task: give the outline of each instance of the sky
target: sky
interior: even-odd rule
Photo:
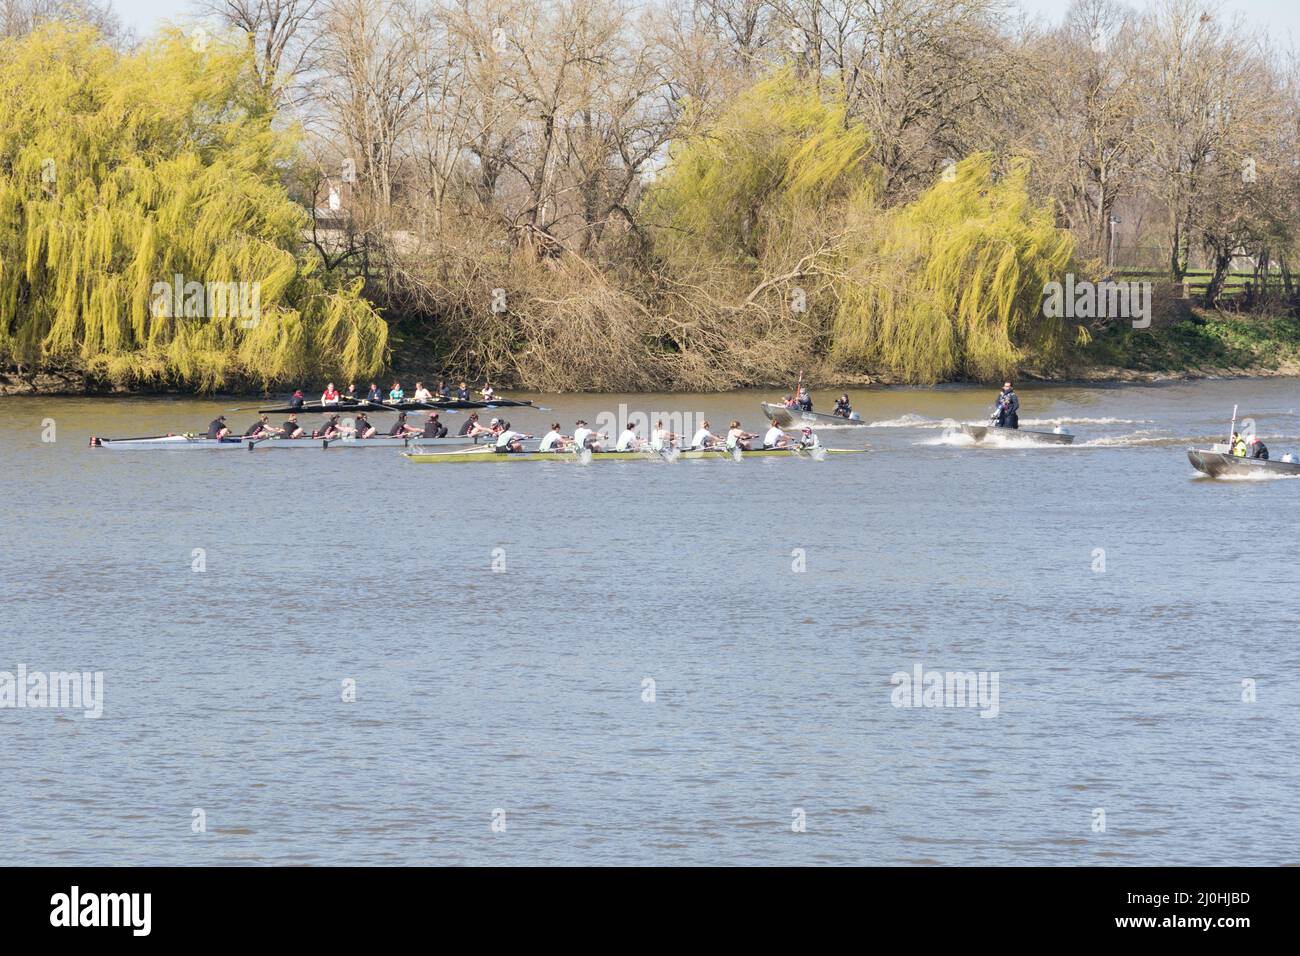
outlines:
[[[1292,39],[1300,38],[1300,3],[1295,0],[1205,0],[1205,9],[1230,15],[1240,11],[1251,22],[1266,28],[1279,45],[1285,45],[1288,35]],[[185,0],[112,0],[113,7],[124,22],[135,29],[138,36],[145,37],[163,20],[179,21],[186,19],[192,6]],[[1020,0],[1020,5],[1032,14],[1039,16],[1048,22],[1058,22],[1069,5],[1070,0]],[[1140,9],[1147,6],[1147,0],[1130,0],[1130,6]]]

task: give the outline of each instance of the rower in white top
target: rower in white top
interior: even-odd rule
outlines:
[[[427,403],[432,401],[433,397],[430,391],[424,386],[422,382],[417,382],[412,398],[413,402],[420,402]]]
[[[522,441],[533,437],[532,435],[520,433],[512,430],[509,421],[500,422],[500,431],[496,440],[495,451],[499,453],[518,453],[523,452]]]
[[[598,452],[604,450],[602,443],[606,436],[595,432],[584,420],[578,420],[575,424],[575,432],[573,438],[573,443],[577,451],[588,449]]]
[[[766,433],[763,440],[763,447],[766,449],[778,449],[788,447],[791,439],[781,428],[773,424]]]
[[[574,440],[563,435],[560,431],[561,425],[557,422],[551,424],[551,429],[543,438],[539,446],[539,452],[559,452],[567,450]]]
[[[656,452],[671,451],[675,445],[682,437],[666,429],[663,420],[658,420],[653,431],[650,442],[651,449]]]
[[[710,427],[710,423],[707,419],[702,421],[701,425],[692,438],[691,449],[706,449],[720,444],[723,440],[711,432]]]
[[[726,441],[726,446],[729,451],[750,451],[752,441],[759,436],[742,429],[738,420],[731,420]]]
[[[800,448],[805,449],[813,449],[820,448],[821,444],[818,438],[810,426],[805,425],[802,429],[798,442]]]
[[[620,435],[616,445],[616,451],[620,452],[633,451],[639,451],[642,443],[630,421],[629,421],[624,430]]]

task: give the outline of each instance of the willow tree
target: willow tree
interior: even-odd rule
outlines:
[[[748,89],[707,124],[688,114],[680,126],[685,132],[671,147],[668,164],[643,201],[642,220],[653,229],[655,255],[664,265],[673,338],[685,364],[719,369],[714,385],[767,380],[801,366],[825,333],[832,314],[842,217],[851,196],[872,194],[876,181],[867,163],[869,137],[862,125],[850,120],[832,83],[820,90],[783,68]]]
[[[995,178],[989,154],[975,154],[957,164],[914,202],[891,211],[880,225],[878,234],[856,234],[843,252],[851,267],[835,320],[833,355],[843,365],[883,369],[912,382],[927,383],[958,377],[986,380],[1005,376],[1028,358],[1050,361],[1066,341],[1061,320],[1045,318],[1041,305],[1045,283],[1062,280],[1074,252],[1070,235],[1057,227],[1050,206],[1032,201],[1027,190],[1028,166],[1016,162],[1002,178]]]
[[[130,54],[117,54],[92,31],[55,26],[0,44],[0,219],[0,360],[29,367],[69,363],[111,383],[174,383],[209,391],[235,378],[265,383],[293,380],[316,368],[343,377],[367,375],[381,368],[387,344],[386,325],[360,295],[359,285],[327,281],[300,249],[308,215],[283,191],[278,174],[291,155],[293,139],[272,127],[272,114],[244,46],[172,32]]]

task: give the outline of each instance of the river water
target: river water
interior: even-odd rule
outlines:
[[[0,708],[0,829],[10,862],[62,864],[653,864],[1281,864],[1300,858],[1297,754],[1300,654],[1295,555],[1300,482],[1202,480],[1188,466],[1183,447],[1222,439],[1236,403],[1278,456],[1300,449],[1300,382],[1279,380],[1022,390],[1022,428],[1062,426],[1078,436],[1073,447],[973,447],[945,431],[944,420],[982,421],[993,392],[955,388],[854,392],[867,427],[823,430],[824,443],[871,452],[827,459],[450,466],[412,465],[393,450],[122,452],[88,449],[87,438],[201,430],[215,413],[249,401],[5,399],[0,417],[2,670],[102,672],[102,717],[67,708]],[[763,424],[755,391],[723,395],[535,396],[556,411],[512,414],[519,429],[630,410]],[[917,671],[976,675],[974,700],[905,689]]]

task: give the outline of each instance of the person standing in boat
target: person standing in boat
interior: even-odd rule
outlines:
[[[796,396],[796,406],[806,412],[813,412],[813,404],[809,390],[807,386],[801,384],[798,389]]]
[[[1229,444],[1230,455],[1243,458],[1247,456],[1247,446],[1245,441],[1239,433],[1234,431]]]
[[[836,401],[832,413],[835,417],[841,417],[847,419],[851,418],[853,411],[851,407],[847,393],[843,393]]]
[[[209,439],[222,440],[230,436],[231,432],[226,423],[226,417],[223,415],[218,415],[208,426],[206,437]]]
[[[335,405],[339,403],[340,399],[340,394],[337,390],[333,382],[329,382],[325,390],[322,394],[320,401],[322,405]]]
[[[445,438],[448,434],[448,429],[440,421],[438,411],[430,411],[424,426],[422,438]]]
[[[710,429],[710,423],[707,419],[702,421],[700,425],[692,439],[691,448],[696,449],[706,449],[714,446],[720,443],[722,439],[712,433]]]
[[[1019,400],[1010,381],[1006,381],[1003,386],[995,403],[994,419],[996,426],[1014,429],[1018,429],[1018,420]]]

